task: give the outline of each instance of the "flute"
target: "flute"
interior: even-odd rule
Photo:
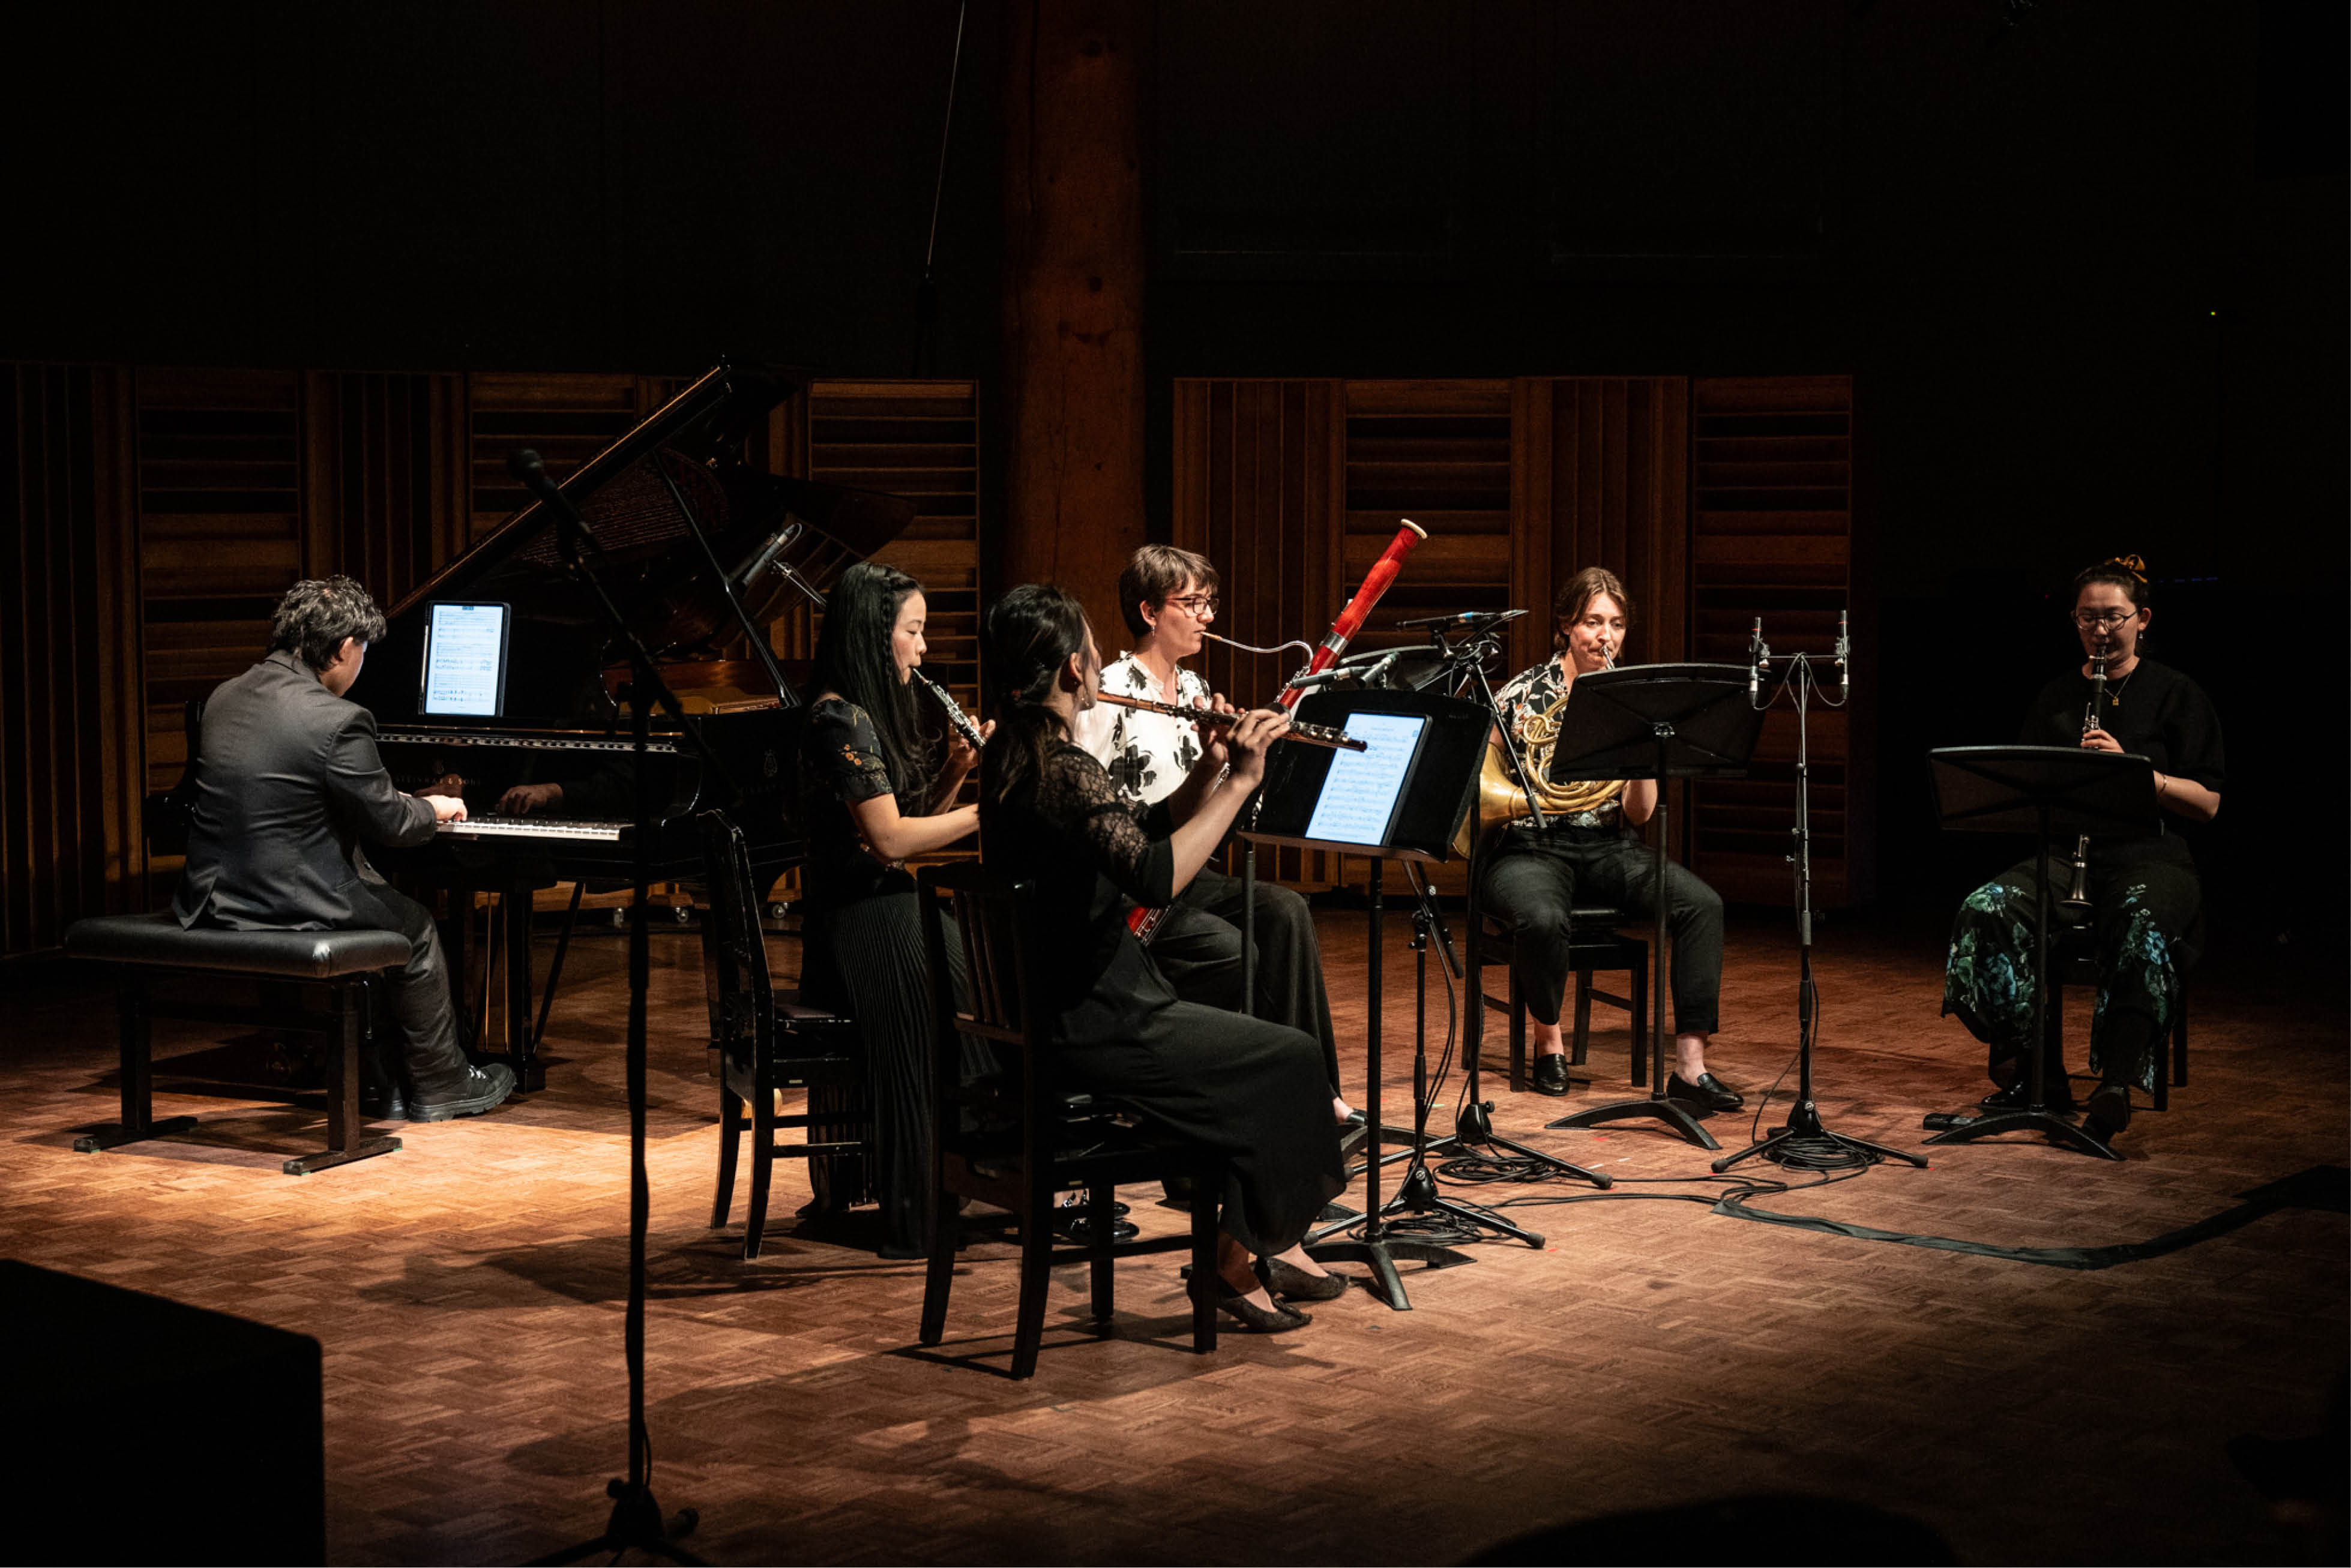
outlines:
[[[1149,712],[1210,725],[1230,725],[1244,716],[1241,713],[1193,708],[1102,692],[1096,695],[1100,702],[1136,711]],[[1368,749],[1367,742],[1325,727],[1293,722],[1290,728],[1274,738],[1361,753]]]

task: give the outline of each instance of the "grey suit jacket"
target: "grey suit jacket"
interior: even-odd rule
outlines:
[[[329,693],[294,653],[280,651],[215,689],[204,709],[186,865],[172,911],[183,927],[204,925],[242,929],[339,929],[352,920],[351,891],[362,877],[351,852],[359,841],[410,846],[432,839],[435,818],[429,803],[397,789],[377,754],[373,716],[367,709]]]

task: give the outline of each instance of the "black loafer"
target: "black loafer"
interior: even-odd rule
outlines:
[[[2092,1092],[2083,1113],[2083,1126],[2103,1141],[2110,1141],[2128,1125],[2132,1113],[2127,1087],[2121,1083],[2106,1082]]]
[[[495,1061],[485,1067],[469,1067],[463,1082],[442,1093],[428,1097],[420,1091],[409,1097],[408,1120],[413,1123],[429,1123],[483,1113],[504,1103],[515,1089],[517,1081],[513,1071],[504,1063]]]
[[[1669,1098],[1694,1105],[1708,1113],[1725,1113],[1738,1110],[1743,1106],[1743,1097],[1710,1072],[1702,1072],[1694,1083],[1677,1073],[1669,1074],[1667,1092]]]
[[[1565,1052],[1546,1052],[1538,1056],[1531,1075],[1531,1085],[1536,1092],[1551,1096],[1563,1096],[1569,1092],[1570,1084]]]
[[[1979,1103],[1988,1112],[2022,1111],[2030,1108],[2029,1086],[2025,1080],[2021,1081],[1986,1095]],[[2044,1108],[2056,1113],[2070,1113],[2076,1108],[2068,1080],[2053,1077],[2044,1088]]]

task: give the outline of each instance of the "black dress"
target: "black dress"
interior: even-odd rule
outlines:
[[[1222,1228],[1253,1254],[1279,1253],[1301,1241],[1327,1201],[1343,1189],[1343,1166],[1321,1046],[1314,1038],[1290,1027],[1179,999],[1124,922],[1126,901],[1157,908],[1171,901],[1174,860],[1164,808],[1153,808],[1157,836],[1147,834],[1097,760],[1064,741],[1051,748],[1040,779],[1006,802],[982,802],[984,860],[1019,867],[1039,883],[1047,996],[1058,1014],[1062,1062],[1074,1086],[1121,1097],[1170,1135],[1218,1149],[1231,1161]]]
[[[853,1161],[828,1160],[811,1173],[820,1210],[877,1198],[883,1213],[885,1255],[923,1256],[929,1184],[926,1155],[930,994],[913,877],[902,863],[883,862],[867,850],[849,811],[852,804],[893,792],[872,723],[862,708],[836,696],[812,705],[801,747],[800,806],[809,848],[802,878],[807,896],[802,995],[808,1004],[844,1012],[854,1019],[866,1061],[875,1152],[871,1170]],[[812,1115],[845,1108],[829,1103],[810,1105]],[[811,1134],[824,1138],[835,1124],[820,1124]]]
[[[2168,815],[2154,834],[2090,837],[2087,884],[2100,984],[2091,1036],[2089,1069],[2100,1077],[2152,1092],[2179,1000],[2180,978],[2199,956],[2200,888],[2190,847]],[[2030,1040],[2035,978],[2032,969],[2038,877],[2037,857],[2023,861],[1970,894],[1958,913],[1948,960],[1944,1014],[1956,1016],[1988,1046],[1994,1067],[2022,1053]],[[2126,682],[2109,682],[2100,724],[2127,752],[2147,757],[2157,770],[2220,791],[2225,776],[2220,725],[2210,699],[2191,679],[2175,669],[2141,657]],[[2019,734],[2020,745],[2077,746],[2092,693],[2091,682],[2076,671],[2050,683],[2035,698]],[[2060,895],[2071,871],[2053,850],[2053,897]]]

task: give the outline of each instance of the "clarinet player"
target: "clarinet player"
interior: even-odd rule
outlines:
[[[2180,979],[2199,956],[2200,891],[2194,858],[2179,827],[2211,821],[2219,810],[2224,768],[2220,725],[2210,698],[2189,675],[2144,656],[2152,608],[2144,562],[2136,555],[2105,559],[2076,575],[2071,615],[2084,661],[2043,687],[2024,716],[2021,743],[2142,754],[2153,762],[2161,820],[2153,834],[2090,837],[2084,880],[2099,980],[2088,1058],[2098,1082],[2083,1112],[2085,1125],[2107,1140],[2128,1125],[2132,1088],[2152,1093],[2179,998]],[[2032,1031],[2036,864],[2028,859],[1970,894],[1958,914],[1948,959],[1944,1014],[1956,1015],[1988,1049],[1995,1091],[1982,1103],[1993,1110],[2021,1108],[2029,1091],[2022,1065]],[[2061,1058],[2047,1067],[2048,1103],[2061,1113],[2074,1106]],[[2104,653],[2104,679],[2094,685],[2095,664]],[[2053,875],[2070,876],[2057,862]]]

